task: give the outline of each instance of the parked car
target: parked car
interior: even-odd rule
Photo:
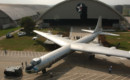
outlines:
[[[24,31],[23,27],[22,29],[18,30],[20,31]]]
[[[10,38],[14,37],[10,32],[6,34],[6,38]]]
[[[11,66],[13,67],[9,67],[4,70],[5,77],[6,76],[16,76],[14,77],[18,76],[16,77],[22,76],[23,72],[22,74],[22,67],[18,66]]]
[[[19,32],[17,33],[19,37],[26,35],[26,32]]]

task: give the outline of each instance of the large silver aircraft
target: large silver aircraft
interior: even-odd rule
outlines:
[[[42,71],[44,73],[46,72],[46,68],[50,67],[52,64],[63,58],[71,53],[75,51],[79,51],[88,52],[90,55],[91,53],[93,58],[95,54],[100,54],[110,56],[123,57],[129,59],[130,59],[130,52],[113,48],[104,47],[93,43],[90,43],[99,35],[107,35],[117,36],[119,35],[110,33],[104,32],[102,32],[102,19],[100,16],[97,23],[97,25],[94,31],[86,30],[82,30],[85,31],[92,33],[90,36],[86,36],[80,39],[75,41],[71,40],[55,35],[53,35],[49,33],[45,33],[40,31],[34,30],[34,32],[52,41],[61,46],[60,48],[53,51],[47,54],[37,58],[32,59],[32,61],[31,61],[29,66],[26,67],[26,72],[29,73],[36,73],[40,71]]]

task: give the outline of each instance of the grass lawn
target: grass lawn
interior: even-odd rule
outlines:
[[[48,28],[40,30],[41,31],[46,32],[51,31],[52,34],[55,34],[60,33],[67,37],[69,36],[70,27],[61,27],[63,28],[56,27],[58,28],[55,28],[51,29],[53,28]]]
[[[43,38],[39,38],[39,40],[38,38],[39,42],[32,40],[32,37],[34,36],[28,36],[18,37],[16,33],[14,36],[14,38],[7,39],[1,40],[0,41],[0,49],[14,50],[23,51],[45,51],[45,49],[42,44],[42,41],[46,40]],[[41,44],[40,42],[41,40]]]
[[[32,40],[32,37],[36,36],[35,35],[33,36],[26,36],[18,37],[17,33],[16,35],[15,33],[14,38],[0,40],[0,49],[3,49],[1,50],[5,49],[10,50],[25,51],[46,51],[51,50],[49,48],[53,46],[47,47],[49,46],[47,46],[43,43],[46,39],[42,37],[41,37],[37,40],[36,41]],[[59,32],[65,33],[67,31],[61,31],[58,29],[54,29],[50,31],[53,31],[51,32],[55,34]],[[40,30],[46,32],[49,30],[49,29],[48,28],[46,29]]]
[[[37,40],[36,41],[32,40],[32,37],[34,36],[28,36],[18,37],[16,33],[14,36],[14,38],[8,39],[6,39],[0,40],[0,49],[14,50],[23,51],[46,51],[48,50],[45,44],[43,43],[46,39],[42,37],[41,37]],[[130,50],[130,32],[118,32],[116,33],[121,35],[119,37],[111,36],[106,36],[108,42],[114,46],[116,46],[119,42],[120,44],[120,45],[119,49],[128,50]],[[55,34],[60,32],[68,36],[69,29],[66,30],[54,29],[50,31],[53,31],[51,32]],[[44,31],[46,32],[50,29],[45,29],[43,30],[40,31]]]
[[[8,33],[9,32],[10,32],[20,29],[20,27],[14,27],[16,28],[12,28],[1,30],[0,31],[0,36],[2,36]]]
[[[120,36],[119,37],[111,36],[107,36],[106,38],[108,42],[114,46],[116,46],[119,42],[120,44],[119,49],[126,50],[130,51],[130,32],[118,32],[115,34],[120,34]]]

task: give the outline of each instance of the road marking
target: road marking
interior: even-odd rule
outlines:
[[[107,74],[102,74],[104,75],[101,75],[93,79],[93,80],[97,80],[97,78],[99,78]]]
[[[23,53],[24,52],[20,51],[21,55],[21,57],[23,57]]]
[[[125,58],[118,58],[122,60],[128,60]]]
[[[71,80],[73,80],[80,77],[81,75],[79,73],[78,75],[70,79]],[[82,74],[82,76],[83,76],[83,75]]]
[[[32,52],[31,51],[27,52],[29,53],[29,57],[32,57]]]
[[[20,55],[20,51],[16,52],[17,54],[18,57]]]
[[[41,56],[45,55],[45,53],[41,53]]]
[[[25,53],[25,58],[27,56],[27,52],[23,52]]]
[[[60,79],[62,80],[66,80],[66,79],[76,75],[79,73],[75,73],[75,74],[67,76],[67,77]]]
[[[37,57],[37,55],[38,54],[34,53],[34,57]]]
[[[4,56],[4,55],[3,51],[0,51],[0,56]]]
[[[21,51],[16,51],[18,57],[19,56],[20,58]]]
[[[16,57],[16,52],[14,51],[12,51],[14,57],[15,55]]]
[[[33,52],[33,56],[31,57],[35,57],[35,52]]]
[[[14,51],[10,51],[10,56],[15,56],[14,53]]]
[[[16,56],[16,51],[11,51],[12,56]]]
[[[29,55],[29,51],[27,51],[27,57],[31,56]]]
[[[14,54],[14,56],[18,56],[17,55],[16,51],[12,51]]]
[[[34,52],[32,57],[35,57],[35,53]]]
[[[30,56],[33,57],[33,52],[30,52]]]
[[[11,55],[11,51],[6,51],[8,52],[4,55],[6,56],[10,56]]]
[[[78,78],[82,78],[80,77],[86,76],[86,74],[80,74],[79,76],[69,80],[74,80]],[[87,74],[88,74],[88,73],[87,72]]]
[[[35,52],[36,57],[39,57],[37,52],[36,54]]]
[[[98,74],[93,74],[93,75],[82,79],[80,80],[85,80],[94,76]]]
[[[26,52],[26,57],[28,57],[28,52],[26,50],[25,54]]]
[[[0,56],[13,56],[26,57],[39,57],[43,55],[45,54],[43,52],[39,52],[25,51],[7,51],[7,54],[4,53],[4,51],[0,50]]]
[[[40,57],[42,55],[39,51],[38,54],[39,56],[37,57]]]
[[[120,76],[124,74],[122,74],[112,79],[113,80],[118,79],[116,78],[122,77]]]
[[[129,78],[130,75],[128,75],[122,79],[120,80],[123,80]]]
[[[35,78],[36,77],[38,76],[31,76],[31,77],[24,79],[26,80],[30,80],[31,78],[31,80]]]
[[[25,52],[22,52],[22,57],[25,57]]]
[[[112,76],[113,75],[109,75],[103,79],[101,80],[104,80]]]

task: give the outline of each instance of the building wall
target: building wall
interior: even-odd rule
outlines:
[[[124,5],[123,8],[123,15],[126,16],[130,16],[130,6],[126,5]]]
[[[119,13],[120,11],[120,15],[121,14],[124,16],[130,16],[130,5],[116,5],[115,8]]]
[[[11,24],[13,21],[4,12],[0,11],[0,29],[6,28],[9,27],[9,24]],[[8,25],[7,25],[8,24]]]
[[[80,19],[80,15],[76,10],[77,5],[80,3],[84,3],[87,7],[87,17],[93,19],[97,18],[96,19],[100,16],[101,16],[105,19],[120,19],[119,15],[117,14],[108,7],[105,6],[101,3],[94,0],[70,0],[72,1],[67,1],[58,5],[55,7],[51,9],[43,15],[43,19]]]
[[[113,7],[121,14],[123,13],[123,6],[121,5],[117,5]]]
[[[35,22],[48,8],[49,10],[49,6],[43,5],[19,5],[15,4],[17,5],[13,4],[1,4],[0,7],[0,29],[4,29],[10,27],[15,27],[18,23],[19,25],[19,20],[20,22],[21,18],[26,17],[31,17]]]

